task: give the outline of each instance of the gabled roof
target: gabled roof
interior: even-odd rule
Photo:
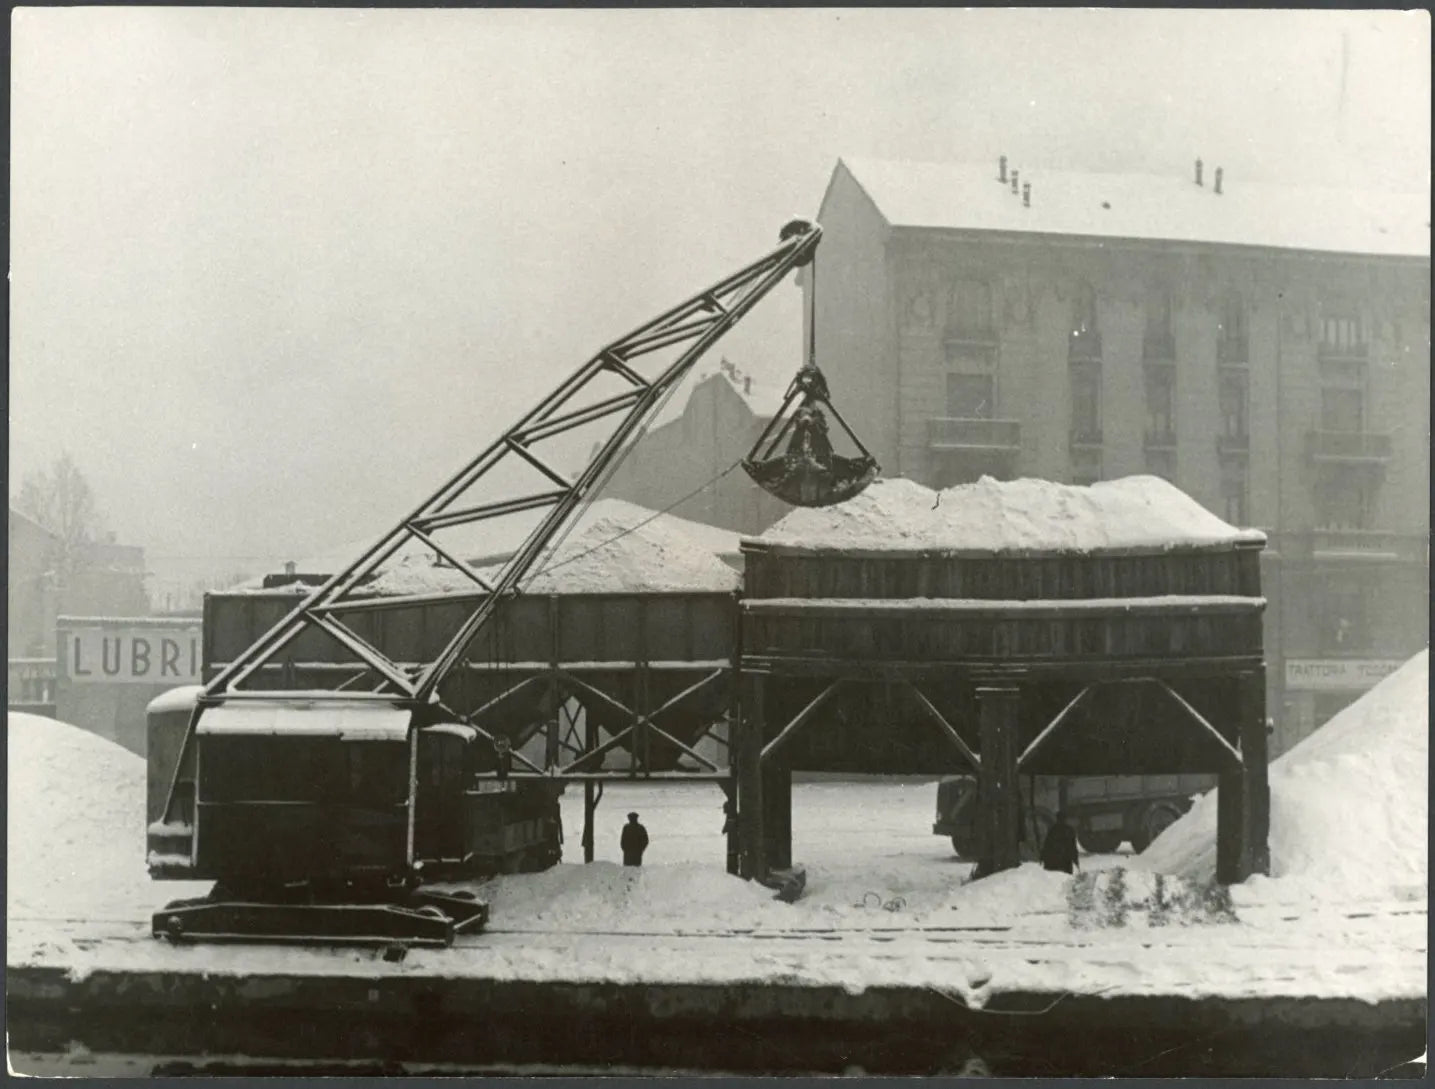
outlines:
[[[1190,176],[1090,173],[1048,170],[1018,162],[1008,163],[1031,188],[1030,207],[998,179],[998,163],[966,164],[843,158],[836,169],[846,168],[891,226],[1131,239],[1268,247],[1306,251],[1428,258],[1430,254],[1430,194],[1342,190],[1255,183],[1226,173],[1220,195],[1214,192],[1215,166],[1207,163],[1202,187]]]
[[[725,380],[737,395],[745,401],[755,416],[766,419],[776,414],[782,404],[791,376],[785,376],[779,383],[764,376],[756,376],[723,358],[717,361],[701,361],[678,385],[649,423],[648,430],[653,431],[682,417],[695,391],[709,380]]]

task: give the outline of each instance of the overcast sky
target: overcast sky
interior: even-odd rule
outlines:
[[[1429,188],[1431,35],[1425,13],[963,10],[593,10],[18,9],[13,15],[10,424],[11,494],[23,473],[68,449],[91,480],[111,527],[157,556],[300,556],[383,530],[599,346],[767,250],[787,217],[814,213],[838,155],[993,162],[1002,152],[1031,167],[1187,173],[1196,155],[1239,178],[1407,191]],[[723,354],[757,371],[782,377],[800,362],[799,294],[782,287],[720,345]]]

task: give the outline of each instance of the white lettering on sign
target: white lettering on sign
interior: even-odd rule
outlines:
[[[67,678],[73,683],[120,683],[178,685],[201,683],[201,633],[197,627],[156,628],[158,627],[87,627],[62,631],[67,653]]]
[[[1367,690],[1397,670],[1404,663],[1396,660],[1331,659],[1291,659],[1286,662],[1286,689],[1321,691],[1352,690]]]

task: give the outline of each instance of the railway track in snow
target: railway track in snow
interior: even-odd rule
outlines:
[[[819,945],[861,947],[920,943],[930,946],[961,946],[968,949],[1108,949],[1117,945],[1136,948],[1218,943],[1222,949],[1297,949],[1317,944],[1335,926],[1348,940],[1354,932],[1367,932],[1389,944],[1392,924],[1399,932],[1403,949],[1425,951],[1428,908],[1403,901],[1300,913],[1278,906],[1238,910],[1239,917],[1306,924],[1284,935],[1264,927],[1248,929],[1240,923],[1220,924],[1072,928],[1064,926],[1065,912],[1025,913],[1010,923],[890,923],[883,925],[846,924],[823,927],[761,928],[756,927],[638,928],[603,926],[567,928],[493,924],[476,935],[461,936],[454,944],[454,950],[543,945],[597,939],[620,942],[677,943],[749,942],[769,950],[777,944],[795,949]],[[96,919],[21,916],[8,919],[11,937],[49,943],[66,942],[83,951],[136,943],[156,943],[148,923],[119,917]],[[1134,941],[1130,936],[1140,930],[1148,940]]]

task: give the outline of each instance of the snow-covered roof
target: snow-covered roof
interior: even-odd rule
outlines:
[[[680,537],[687,545],[713,557],[737,557],[740,553],[740,534],[673,515],[656,513],[645,507],[616,498],[601,498],[592,503],[567,536],[572,543],[600,527],[616,528],[608,536],[639,525],[667,540]],[[457,549],[462,559],[485,563],[502,562],[523,543],[547,511],[532,510],[445,531],[439,539],[448,548]],[[374,543],[375,537],[365,537],[295,562],[297,573],[332,575],[355,560]],[[381,570],[427,565],[432,559],[432,551],[413,541],[383,565]],[[262,577],[242,581],[234,590],[259,590],[264,582]]]
[[[1008,163],[1031,188],[1030,207],[998,179],[998,164],[941,163],[842,157],[841,161],[891,226],[900,226],[1203,243],[1387,256],[1430,257],[1430,194],[1329,189],[1260,183],[1225,174],[1221,194],[1214,193],[1215,164],[1205,165],[1205,185],[1196,186],[1193,173],[1185,176],[1095,173],[1049,170],[1019,162]]]
[[[726,380],[735,393],[745,401],[756,416],[766,418],[773,416],[780,408],[791,379],[791,373],[779,379],[765,375],[757,375],[724,359],[713,361],[700,361],[688,375],[682,380],[663,404],[648,426],[650,431],[680,419],[686,410],[693,394],[703,383],[712,380]]]

